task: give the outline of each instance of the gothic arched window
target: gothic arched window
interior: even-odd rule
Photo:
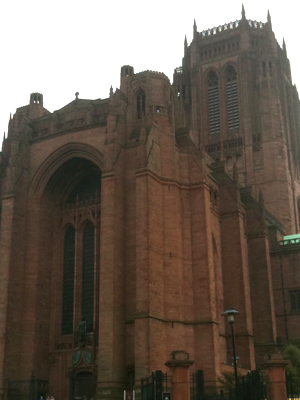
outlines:
[[[239,111],[238,96],[237,75],[235,69],[231,66],[226,69],[226,92],[227,106],[228,126],[229,130],[239,128]]]
[[[209,130],[210,134],[220,133],[220,116],[219,95],[218,77],[213,71],[209,73],[208,78],[208,103],[209,125]]]
[[[65,335],[72,334],[73,330],[73,317],[74,295],[74,278],[75,256],[75,230],[72,226],[68,226],[65,233],[64,240],[64,255],[63,278],[63,290],[62,313],[62,334]]]
[[[85,316],[87,332],[92,332],[93,330],[94,301],[94,247],[95,229],[92,223],[88,222],[85,227],[83,233],[83,246],[82,269],[82,315]]]

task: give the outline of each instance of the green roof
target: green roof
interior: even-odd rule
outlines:
[[[288,235],[283,237],[283,243],[281,244],[285,245],[292,244],[296,244],[300,243],[300,234],[296,234],[292,235]]]
[[[285,240],[300,239],[300,234],[296,234],[292,235],[285,236],[284,235],[283,240]]]

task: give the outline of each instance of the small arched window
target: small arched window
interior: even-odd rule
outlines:
[[[228,158],[227,156],[226,162],[227,168],[229,172],[231,172],[233,168],[233,160],[231,156],[229,156]]]
[[[64,242],[64,255],[63,278],[63,290],[62,313],[62,335],[67,335],[73,333],[73,317],[74,295],[74,278],[75,256],[75,230],[72,226],[68,226],[65,233]]]
[[[211,71],[208,76],[208,102],[209,124],[209,130],[210,134],[220,133],[220,114],[219,97],[219,93],[218,78],[215,72]]]
[[[94,253],[95,233],[95,229],[92,223],[88,222],[85,227],[83,233],[83,252],[82,275],[82,314],[85,318],[86,322],[86,329],[88,333],[93,331],[94,300]]]
[[[226,69],[226,92],[227,106],[228,126],[229,130],[239,128],[239,111],[238,96],[237,75],[235,69],[231,66]]]
[[[238,171],[239,169],[239,172],[242,168],[242,156],[241,154],[237,154],[236,157],[236,165]]]

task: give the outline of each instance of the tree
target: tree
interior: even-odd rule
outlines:
[[[291,361],[291,365],[290,363],[286,368],[286,371],[295,377],[300,377],[300,348],[293,344],[287,344],[284,350],[284,359]]]

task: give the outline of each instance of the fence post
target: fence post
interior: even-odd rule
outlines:
[[[155,377],[156,385],[155,390],[156,394],[156,398],[157,400],[161,400],[162,399],[163,387],[163,378],[162,371],[160,370],[156,370],[155,373]]]
[[[74,375],[74,371],[72,370],[70,375],[69,390],[69,400],[74,400],[75,398],[75,390],[74,385],[75,387],[75,380],[74,382],[75,377]]]
[[[189,400],[190,398],[189,367],[195,363],[189,360],[189,354],[185,351],[173,351],[170,356],[170,360],[164,364],[169,367],[171,371],[172,377],[172,400]]]
[[[33,370],[30,378],[29,389],[29,400],[35,400],[36,394],[35,396],[36,390],[36,388],[34,371]]]
[[[270,359],[262,366],[264,367],[267,380],[266,384],[267,394],[267,400],[287,400],[286,384],[285,375],[285,368],[291,361],[283,360],[282,353],[275,353],[270,355]]]
[[[205,389],[204,388],[204,371],[202,370],[197,370],[196,375],[196,398],[197,400],[201,400],[203,398]]]

